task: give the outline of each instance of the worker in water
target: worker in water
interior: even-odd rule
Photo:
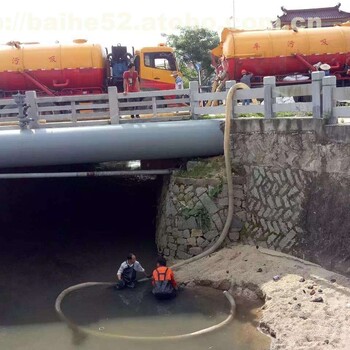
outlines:
[[[126,287],[130,288],[134,288],[136,284],[136,278],[137,272],[141,272],[145,274],[147,277],[145,270],[141,265],[136,259],[136,257],[133,253],[129,253],[127,257],[127,260],[122,263],[117,273],[117,277],[118,281],[116,287],[118,289],[122,289]]]
[[[166,267],[166,261],[164,257],[159,257],[157,260],[157,268],[153,272],[153,277],[152,282],[153,288],[152,292],[157,299],[170,299],[176,296],[176,292],[178,289],[177,284],[174,278],[174,274],[170,267]]]

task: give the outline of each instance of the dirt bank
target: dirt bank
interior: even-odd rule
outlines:
[[[297,350],[350,349],[350,279],[324,269],[314,264],[277,252],[249,246],[236,246],[229,248],[225,248],[218,252],[184,267],[176,271],[176,277],[181,282],[212,286],[222,289],[231,288],[232,293],[238,298],[243,296],[247,298],[265,298],[266,303],[262,308],[262,317],[260,321],[260,329],[272,337],[271,349]]]

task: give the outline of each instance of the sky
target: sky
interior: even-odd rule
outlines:
[[[163,0],[134,0],[130,1],[110,0],[104,0],[99,3],[77,0],[63,0],[51,2],[39,0],[18,0],[14,3],[10,2],[3,3],[0,15],[0,43],[5,43],[9,41],[31,42],[36,41],[48,43],[58,41],[63,43],[82,38],[106,47],[119,44],[138,49],[144,46],[153,46],[165,41],[166,35],[177,34],[178,26],[198,26],[217,31],[219,35],[224,27],[231,26],[235,23],[236,28],[247,29],[263,29],[271,27],[271,21],[276,19],[278,15],[282,15],[281,6],[290,9],[335,6],[338,1],[322,0],[272,0],[261,2],[245,0],[220,0],[216,2],[211,2],[210,6],[203,5],[204,1],[175,0],[167,2]],[[350,1],[342,3],[341,9],[350,13]]]

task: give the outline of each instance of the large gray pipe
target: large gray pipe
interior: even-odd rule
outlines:
[[[202,156],[211,156],[223,154],[223,132],[221,128],[222,120],[190,120],[188,121],[164,122],[155,122],[101,126],[54,128],[27,130],[8,130],[0,131],[0,167],[3,168],[88,163],[94,163],[110,161],[165,159]]]

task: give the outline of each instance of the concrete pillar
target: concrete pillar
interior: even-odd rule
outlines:
[[[322,103],[321,99],[322,85],[322,80],[325,75],[326,74],[322,71],[318,71],[316,72],[312,72],[312,97],[313,111],[312,109],[313,114],[313,118],[318,118],[318,119],[322,117]]]
[[[273,105],[275,102],[275,98],[273,98],[273,90],[275,89],[276,85],[276,78],[273,76],[269,77],[264,77],[263,81],[264,87],[264,115],[265,119],[270,119],[275,117],[273,110]]]
[[[29,128],[34,129],[38,128],[39,126],[38,122],[39,116],[38,106],[37,103],[36,98],[37,100],[37,95],[35,91],[26,91],[25,94],[25,101],[27,105],[29,107],[27,111],[27,115],[30,120],[29,124]]]
[[[195,107],[199,107],[199,101],[196,100],[195,95],[198,94],[199,90],[199,85],[197,81],[190,81],[189,85],[190,93],[190,99],[191,113],[192,119],[198,119],[198,115],[196,114],[195,113]]]
[[[337,118],[333,117],[333,108],[335,105],[336,101],[333,100],[333,89],[336,88],[336,77],[334,76],[327,76],[322,78],[322,95],[323,93],[322,106],[323,110],[322,113],[322,117],[327,120],[326,121],[327,124],[337,124],[338,122]]]
[[[119,108],[118,98],[117,93],[118,93],[117,88],[116,86],[112,86],[108,87],[108,95],[109,105],[110,123],[113,124],[119,124],[120,119]]]

